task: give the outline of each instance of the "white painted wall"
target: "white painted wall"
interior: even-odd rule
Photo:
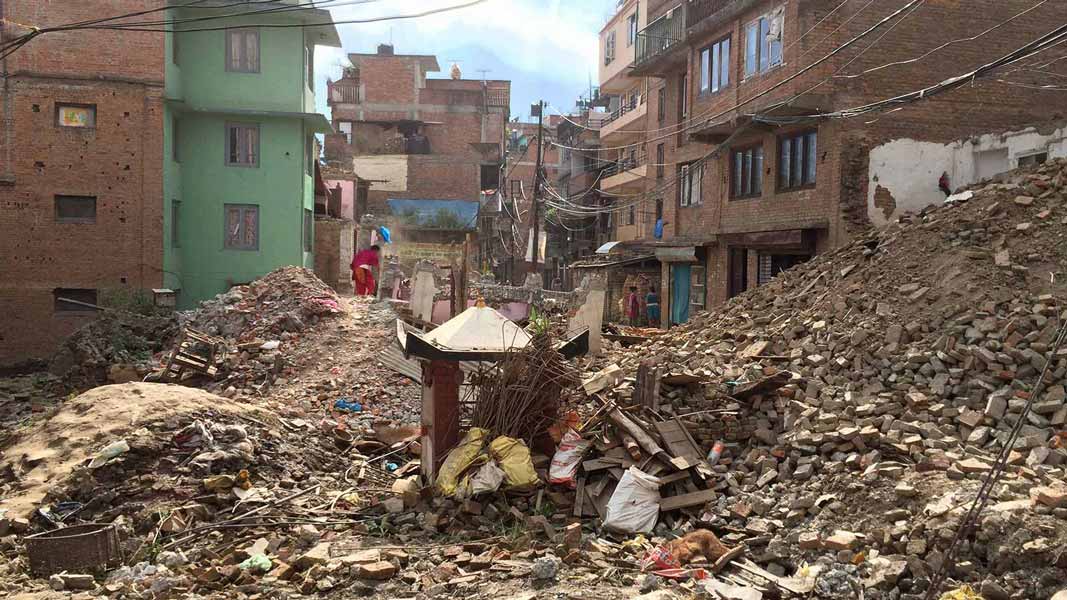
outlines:
[[[945,196],[937,187],[941,173],[948,172],[951,187],[955,189],[1018,167],[1020,158],[1039,152],[1047,152],[1050,158],[1067,157],[1067,127],[1062,127],[1047,135],[1043,135],[1034,128],[1000,134],[989,134],[945,144],[922,142],[906,138],[894,140],[873,149],[870,153],[869,182],[867,204],[870,221],[876,226],[883,226],[904,213],[918,211],[930,205],[943,203]],[[875,207],[875,195],[879,186],[890,191],[897,207],[888,215],[882,207]]]

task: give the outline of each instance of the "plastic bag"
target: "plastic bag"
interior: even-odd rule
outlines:
[[[502,436],[493,440],[489,448],[490,455],[499,464],[505,475],[506,488],[510,490],[526,490],[533,489],[539,484],[540,480],[533,466],[529,449],[522,441],[512,438]]]
[[[651,569],[659,570],[668,569],[677,569],[681,567],[680,563],[666,547],[661,545],[648,551],[639,563],[639,567],[643,572]]]
[[[563,484],[573,489],[576,485],[576,474],[583,455],[591,445],[590,441],[584,439],[574,430],[570,429],[564,435],[551,461],[549,472],[549,481],[553,484]]]
[[[490,460],[485,464],[471,477],[470,484],[470,495],[472,496],[483,493],[491,493],[497,491],[502,484],[505,478],[505,472],[499,467],[495,461]]]
[[[634,467],[630,467],[624,474],[608,502],[604,527],[623,533],[651,532],[657,523],[661,497],[659,491],[660,482],[658,478],[651,476]]]
[[[239,564],[238,567],[243,570],[251,570],[263,573],[270,571],[272,564],[271,560],[264,554],[256,554]]]
[[[102,449],[92,460],[88,465],[90,469],[95,469],[106,464],[109,460],[129,451],[130,447],[125,440],[119,440]]]
[[[474,461],[482,451],[487,433],[486,429],[472,428],[455,448],[450,451],[441,466],[437,477],[436,486],[440,493],[445,496],[453,496],[457,489],[460,477]]]

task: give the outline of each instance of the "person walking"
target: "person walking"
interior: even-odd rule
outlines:
[[[658,327],[660,322],[660,307],[658,295],[654,286],[650,286],[648,294],[646,296],[646,311],[649,327]]]
[[[353,278],[356,295],[374,295],[376,283],[372,269],[379,267],[379,260],[380,247],[377,245],[373,245],[369,248],[361,251],[355,255],[351,266],[353,273]]]

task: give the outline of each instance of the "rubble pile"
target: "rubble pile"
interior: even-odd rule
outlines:
[[[258,339],[288,339],[318,322],[320,318],[338,312],[338,295],[307,268],[289,266],[279,268],[247,285],[237,286],[213,299],[202,302],[196,311],[182,318],[182,325],[216,336],[239,342],[248,342]]]
[[[112,523],[118,530],[125,566],[100,581],[102,591],[134,597],[176,597],[190,591],[208,593],[254,582],[268,571],[287,580],[316,563],[313,552],[321,537],[343,530],[349,535],[367,533],[367,524],[387,510],[378,500],[391,496],[396,477],[411,469],[386,469],[386,463],[351,447],[351,436],[340,435],[337,421],[319,421],[293,407],[279,415],[190,388],[157,384],[128,384],[97,388],[64,404],[60,411],[2,446],[8,461],[0,477],[0,536],[19,535],[0,539],[0,553],[15,560],[21,553],[25,535],[83,523]],[[47,577],[37,580],[17,567],[17,562],[0,559],[0,589],[14,591],[49,584]],[[407,446],[383,444],[373,451],[389,455],[388,462],[408,460]],[[55,439],[56,430],[68,433],[51,445],[56,452],[31,450],[45,438]],[[64,576],[49,583],[59,589],[78,589]],[[98,588],[90,574],[87,579],[84,590]],[[111,420],[109,427],[97,427],[101,419]],[[137,414],[134,418],[120,419],[119,414]],[[302,576],[293,585],[304,585]]]
[[[153,354],[158,352],[173,340],[178,332],[178,324],[173,315],[145,315],[119,310],[106,310],[99,313],[98,317],[80,328],[64,341],[49,363],[49,371],[60,377],[73,389],[86,389],[109,382],[118,383],[141,379],[149,371]]]
[[[690,323],[610,357],[625,374],[651,359],[665,372],[663,380],[690,381],[684,386],[662,385],[660,412],[666,417],[679,415],[705,451],[724,441],[715,499],[701,518],[744,541],[772,572],[792,573],[802,560],[827,559],[834,564],[858,564],[873,588],[899,589],[904,598],[920,593],[939,564],[967,507],[1032,395],[1039,394],[1011,451],[1010,467],[973,539],[965,540],[951,576],[1034,597],[1048,597],[1065,576],[1067,529],[1067,392],[1067,347],[1053,348],[1067,316],[1065,308],[1067,249],[1067,161],[1059,160],[956,194],[942,207],[932,208],[782,274],[767,284],[731,300],[721,311],[699,315]],[[623,402],[636,391],[637,382],[620,385],[614,395]],[[1044,390],[1035,389],[1041,371],[1047,371]]]

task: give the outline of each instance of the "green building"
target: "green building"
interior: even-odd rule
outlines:
[[[165,286],[178,291],[178,307],[184,308],[285,265],[313,266],[315,133],[331,132],[329,121],[315,109],[314,78],[315,46],[342,46],[328,10],[286,7],[306,1],[280,0],[276,3],[255,3],[239,8],[240,12],[267,11],[259,14],[183,23],[181,29],[225,29],[205,31],[183,31],[167,35],[166,96],[164,126],[164,219],[163,230]],[[239,9],[215,7],[209,2],[169,11],[171,17],[182,20],[231,14]],[[312,23],[329,25],[308,27]]]

